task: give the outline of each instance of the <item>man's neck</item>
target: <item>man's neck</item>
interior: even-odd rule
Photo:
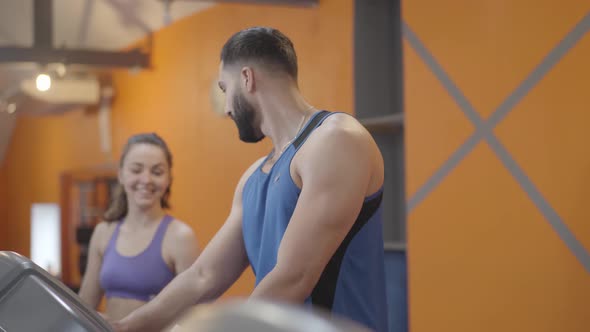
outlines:
[[[273,143],[275,155],[282,153],[282,151],[297,135],[314,112],[314,108],[296,91],[292,91],[289,93],[277,94],[273,95],[260,105],[263,116],[261,126],[263,132]]]

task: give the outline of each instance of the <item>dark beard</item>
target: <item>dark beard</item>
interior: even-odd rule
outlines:
[[[233,102],[234,106],[234,110],[232,118],[235,122],[238,129],[239,137],[243,142],[252,143],[260,142],[266,136],[254,127],[255,115],[255,109],[245,98],[241,93],[235,95]]]

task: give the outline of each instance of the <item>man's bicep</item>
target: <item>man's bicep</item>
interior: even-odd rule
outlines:
[[[371,160],[362,138],[355,134],[344,130],[334,130],[323,133],[324,137],[320,137],[313,143],[318,143],[309,152],[299,167],[302,184],[302,196],[309,196],[309,202],[300,199],[302,204],[320,205],[320,201],[314,203],[314,196],[321,198],[323,206],[313,207],[328,210],[330,215],[335,217],[329,219],[341,220],[343,216],[352,216],[359,210],[366,195],[371,175]],[[309,209],[303,206],[304,211]]]
[[[361,149],[362,145],[354,143],[354,136],[348,150],[343,150],[339,144],[349,142],[350,138],[333,137],[323,139],[323,146],[306,154],[305,165],[299,168],[302,181],[302,190],[294,213],[281,244],[279,252],[279,264],[293,268],[303,274],[307,274],[313,279],[319,278],[322,270],[344,239],[354,223],[362,206],[370,177],[369,162]]]

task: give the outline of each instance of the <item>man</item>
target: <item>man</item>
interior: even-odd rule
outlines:
[[[169,324],[189,306],[218,298],[236,281],[249,264],[256,275],[256,286],[250,297],[282,302],[298,303],[327,309],[338,315],[350,318],[375,330],[385,332],[388,328],[385,289],[381,211],[381,204],[384,169],[382,156],[370,134],[352,117],[347,114],[317,111],[307,103],[299,91],[297,81],[298,70],[296,54],[292,42],[277,29],[258,27],[239,31],[227,41],[221,52],[219,86],[226,96],[226,112],[236,123],[241,141],[258,142],[268,135],[274,147],[269,155],[255,162],[243,175],[236,188],[231,211],[225,223],[191,267],[177,277],[153,300],[114,325],[120,331],[139,331],[158,330]]]

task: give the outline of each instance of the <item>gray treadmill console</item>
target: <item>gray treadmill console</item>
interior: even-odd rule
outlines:
[[[94,310],[82,302],[78,296],[62,283],[27,258],[14,252],[0,251],[0,332],[108,332],[112,331],[107,322]]]

